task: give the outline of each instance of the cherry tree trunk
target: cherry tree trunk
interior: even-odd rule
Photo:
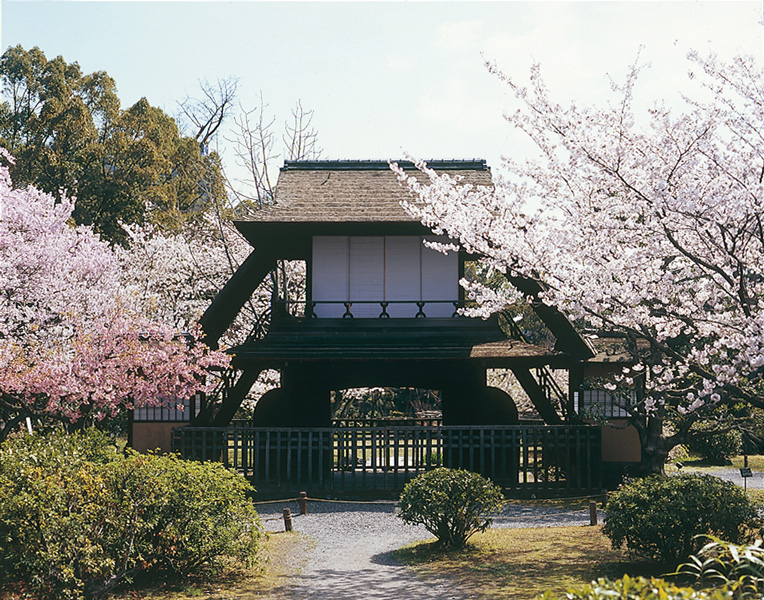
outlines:
[[[664,418],[652,416],[646,419],[645,428],[639,428],[642,448],[641,453],[641,465],[640,469],[643,476],[647,476],[653,474],[665,474],[664,468],[670,451],[677,443],[671,438],[665,435],[663,430]]]

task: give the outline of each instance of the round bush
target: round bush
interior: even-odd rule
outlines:
[[[489,515],[500,510],[505,501],[500,488],[484,477],[464,470],[444,468],[437,468],[416,477],[405,486],[399,500],[400,511],[398,515],[405,523],[422,525],[439,540],[440,544],[445,547],[461,548],[474,533],[486,530],[492,522]]]
[[[632,480],[613,493],[608,502],[603,531],[616,549],[625,544],[628,550],[644,558],[665,563],[674,563],[691,555],[703,542],[695,537],[710,534],[737,544],[744,540],[747,528],[758,523],[756,510],[742,489],[727,481],[708,475],[683,474],[669,477],[656,475],[642,479]]]
[[[218,464],[187,462],[172,456],[141,455],[131,451],[125,456],[116,453],[101,434],[90,432],[81,435],[23,436],[7,440],[0,448],[0,586],[23,583],[24,591],[43,598],[71,598],[96,597],[123,580],[145,572],[184,575],[217,568],[223,558],[254,562],[261,533],[258,516],[247,496],[251,488],[244,478]]]

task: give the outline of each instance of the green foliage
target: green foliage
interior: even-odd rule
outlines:
[[[691,556],[688,562],[679,566],[678,573],[692,576],[704,587],[718,586],[727,588],[733,592],[733,597],[743,600],[764,598],[764,551],[761,540],[757,540],[755,544],[740,546],[709,536],[709,540],[696,554]]]
[[[564,595],[558,596],[548,592],[541,596],[543,600],[707,600],[727,600],[731,597],[729,591],[723,588],[718,588],[710,590],[695,590],[691,588],[678,586],[662,579],[624,576],[623,578],[613,581],[602,579],[567,591]]]
[[[444,468],[437,468],[416,477],[405,486],[399,500],[400,511],[398,516],[407,524],[422,524],[431,533],[437,537],[441,545],[447,547],[461,548],[474,533],[486,530],[492,522],[488,515],[501,509],[505,501],[500,488],[484,477],[464,470]]]
[[[743,541],[747,527],[754,526],[758,521],[756,510],[742,489],[727,481],[708,475],[683,474],[669,477],[657,475],[630,481],[614,493],[609,499],[603,532],[617,549],[625,543],[628,550],[647,559],[672,564],[687,557],[696,549],[699,543],[695,536],[714,535],[735,542]]]
[[[218,568],[227,557],[249,563],[255,560],[261,533],[258,517],[246,494],[252,489],[242,477],[218,464],[187,462],[172,456],[142,455],[132,452],[125,456],[117,454],[101,433],[90,431],[72,436],[56,434],[46,438],[25,435],[10,439],[0,448],[0,585],[22,582],[42,598],[93,598],[124,580],[142,572],[181,575]]]
[[[730,458],[740,453],[742,445],[742,436],[740,431],[734,430],[724,432],[711,435],[696,436],[692,436],[688,446],[691,453],[699,456],[706,461],[712,464],[727,464]]]
[[[126,110],[121,110],[115,81],[103,71],[83,75],[77,62],[67,63],[61,56],[48,60],[39,47],[28,50],[16,45],[7,49],[0,59],[0,74],[4,92],[0,115],[0,144],[14,155],[17,163],[10,168],[16,185],[30,184],[50,194],[58,195],[63,191],[78,199],[73,216],[78,224],[92,224],[97,232],[110,241],[124,242],[126,237],[119,223],[141,223],[148,220],[167,228],[177,228],[182,221],[196,215],[214,199],[225,195],[221,165],[216,154],[203,156],[196,139],[181,136],[174,119],[142,99]]]

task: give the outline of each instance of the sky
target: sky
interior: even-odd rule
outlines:
[[[260,93],[277,125],[284,124],[297,100],[313,113],[323,158],[388,159],[407,153],[422,158],[484,158],[497,167],[501,156],[526,153],[525,143],[503,119],[504,110],[512,110],[505,86],[484,67],[486,59],[514,78],[527,81],[530,66],[538,61],[553,96],[563,104],[607,101],[610,80],[619,81],[636,58],[646,66],[636,92],[643,103],[666,101],[671,106],[688,87],[686,53],[691,49],[727,57],[739,52],[762,57],[764,45],[762,34],[763,1],[534,2],[393,2],[135,1],[131,2],[2,0],[2,45],[39,46],[49,58],[60,54],[69,62],[78,62],[85,73],[105,69],[116,81],[123,108],[143,97],[173,115],[178,113],[177,102],[198,91],[198,81],[232,77],[239,78],[238,99],[244,108],[258,107]],[[221,135],[217,143],[227,168],[236,172],[231,145]]]

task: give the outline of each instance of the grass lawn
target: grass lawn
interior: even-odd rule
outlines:
[[[718,471],[729,469],[738,469],[744,466],[744,457],[741,455],[730,457],[730,464],[724,465],[712,465],[703,461],[696,457],[677,461],[667,462],[665,467],[666,473],[675,473],[679,470],[676,466],[676,462],[682,462],[684,472],[692,472],[699,471],[711,473]],[[764,455],[748,455],[748,466],[755,472],[759,472],[764,471]]]
[[[748,466],[754,471],[764,471],[764,455],[748,455]],[[739,468],[743,466],[744,462],[744,456],[736,456],[731,458],[732,466],[735,468]]]
[[[404,548],[394,553],[397,559],[413,567],[424,580],[431,574],[452,577],[468,590],[475,599],[498,599],[529,600],[548,590],[561,593],[571,586],[586,583],[599,577],[617,578],[625,575],[658,575],[669,570],[645,563],[633,562],[624,551],[612,550],[600,527],[568,527],[513,529],[495,529],[473,536],[464,552],[438,550],[432,542],[421,542]]]

